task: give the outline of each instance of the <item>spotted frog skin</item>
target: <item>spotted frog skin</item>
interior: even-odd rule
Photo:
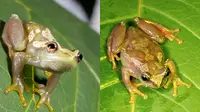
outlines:
[[[8,48],[8,53],[12,63],[12,79],[13,77],[12,84],[4,91],[6,95],[7,94],[12,91],[17,91],[21,100],[22,106],[28,106],[23,95],[24,89],[28,91],[30,90],[24,82],[22,72],[25,64],[31,65],[38,68],[42,69],[48,77],[48,81],[47,81],[46,85],[40,86],[36,84],[36,88],[32,90],[40,95],[40,99],[36,106],[38,108],[43,104],[47,105],[50,111],[53,112],[53,109],[50,104],[50,95],[53,90],[56,86],[59,80],[61,75],[64,71],[68,71],[75,67],[79,63],[83,57],[78,50],[72,51],[62,47],[55,39],[48,28],[39,24],[32,22],[22,22],[17,14],[12,14],[10,18],[6,24],[5,24],[2,36],[4,42]]]
[[[121,60],[122,64],[121,70],[122,72],[122,79],[124,83],[130,94],[130,103],[134,103],[135,101],[134,95],[135,93],[141,96],[145,99],[147,99],[147,95],[138,90],[138,87],[143,85],[144,86],[154,88],[162,88],[160,87],[168,88],[168,84],[172,83],[174,89],[173,96],[177,96],[177,89],[179,85],[183,85],[189,88],[190,84],[185,83],[179,78],[177,74],[176,67],[173,60],[169,59],[165,60],[163,52],[159,44],[164,42],[166,38],[170,40],[176,40],[180,45],[183,41],[180,39],[175,37],[174,34],[179,32],[179,29],[172,30],[168,29],[160,24],[138,17],[135,17],[133,20],[137,27],[135,28],[131,26],[127,29],[125,24],[123,21],[120,23],[113,29],[107,42],[108,50],[108,57],[110,62],[112,62],[112,69],[116,69],[116,65],[115,60]],[[136,84],[135,79],[139,79],[141,83]],[[120,57],[116,54],[120,53]]]

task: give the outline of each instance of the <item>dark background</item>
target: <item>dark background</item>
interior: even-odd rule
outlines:
[[[90,20],[91,16],[92,15],[94,6],[96,2],[96,0],[76,0],[77,2],[81,4],[85,11],[89,20]]]

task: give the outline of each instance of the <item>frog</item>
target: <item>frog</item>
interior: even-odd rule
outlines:
[[[160,44],[164,43],[166,39],[171,41],[175,40],[178,44],[182,44],[183,40],[174,35],[180,32],[179,28],[174,29],[170,29],[160,24],[141,17],[134,17],[132,21],[136,27],[130,25],[126,25],[124,21],[122,21],[115,26],[111,32],[107,41],[107,49],[108,59],[112,64],[112,68],[113,70],[117,68],[116,61],[121,61],[122,66],[121,64],[122,81],[128,91],[130,95],[129,103],[135,103],[135,94],[137,94],[145,99],[149,96],[138,89],[141,86],[158,89],[163,88],[167,89],[171,83],[173,86],[173,96],[178,96],[178,87],[182,85],[190,89],[191,84],[186,83],[179,78],[174,60],[170,59],[165,59],[164,53],[160,46]]]
[[[8,49],[8,57],[10,58],[12,65],[11,72],[12,80],[12,84],[4,90],[4,93],[7,94],[12,91],[16,91],[18,93],[22,106],[26,108],[27,104],[23,94],[25,89],[26,91],[30,91],[30,88],[25,84],[23,75],[22,71],[25,65],[30,65],[36,68],[40,69],[44,71],[44,75],[47,76],[47,80],[46,85],[39,84],[34,81],[33,83],[37,86],[31,91],[40,95],[40,98],[36,105],[36,109],[39,109],[42,104],[45,104],[51,112],[55,111],[50,104],[50,96],[52,92],[55,88],[59,81],[62,73],[66,71],[69,71],[77,66],[81,61],[83,57],[79,50],[70,50],[60,45],[58,41],[54,37],[49,28],[45,27],[45,26],[32,21],[22,21],[17,14],[11,14],[10,18],[3,28],[2,39],[4,43]]]

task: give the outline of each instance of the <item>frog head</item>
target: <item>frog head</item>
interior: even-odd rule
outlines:
[[[143,72],[140,78],[141,82],[146,86],[154,88],[159,88],[165,84],[168,78],[169,74],[170,73],[168,68],[162,68],[164,69],[160,69],[158,73],[157,71],[157,74],[152,74],[149,72]]]
[[[46,43],[46,49],[45,47],[41,56],[40,55],[41,64],[42,68],[45,68],[49,70],[49,71],[60,72],[68,71],[75,67],[78,63],[82,60],[83,56],[84,55],[80,54],[79,50],[75,50],[73,51],[62,47],[58,42],[52,41]]]

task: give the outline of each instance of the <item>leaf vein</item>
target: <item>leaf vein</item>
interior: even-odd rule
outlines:
[[[185,74],[181,74],[186,78],[199,90],[200,90],[200,87],[192,80],[186,75]]]
[[[27,12],[29,20],[31,20],[31,15],[30,14],[31,8],[30,8],[23,3],[23,2],[19,0],[15,0],[15,2],[23,7]]]
[[[128,16],[130,15],[126,16],[110,19],[106,20],[100,23],[100,25],[103,25],[113,23],[124,20],[131,19],[136,15]]]
[[[143,0],[138,0],[138,16],[140,17],[141,16],[141,12]]]
[[[183,0],[177,0],[177,1],[181,2],[186,5],[191,7],[197,11],[199,14],[200,12],[196,7],[195,7],[188,3],[187,3]]]
[[[155,92],[161,96],[168,99],[174,103],[178,105],[182,108],[187,112],[189,112],[186,108],[179,103],[175,101],[169,97],[164,94],[160,93],[160,92],[153,89],[150,89]]]
[[[168,99],[182,108],[187,112],[190,112],[185,108],[183,107],[185,106],[183,106],[179,103],[170,98],[164,94],[162,94],[158,91],[151,88],[149,89],[155,92],[163,97]],[[102,85],[101,84],[100,90],[104,89],[108,87],[118,83],[121,82],[119,79],[115,79],[115,80],[109,82]],[[134,107],[132,107],[132,112],[134,112]],[[115,83],[110,83],[110,82],[114,82]],[[106,86],[105,87],[105,85],[106,85]],[[103,87],[102,88],[102,86],[103,86]]]
[[[75,95],[74,108],[74,112],[78,111],[76,110],[77,102],[78,90],[78,69],[77,67],[76,78],[76,84]]]
[[[119,83],[120,81],[118,78],[117,79],[110,81],[106,83],[100,85],[100,90],[104,89],[115,84]]]

